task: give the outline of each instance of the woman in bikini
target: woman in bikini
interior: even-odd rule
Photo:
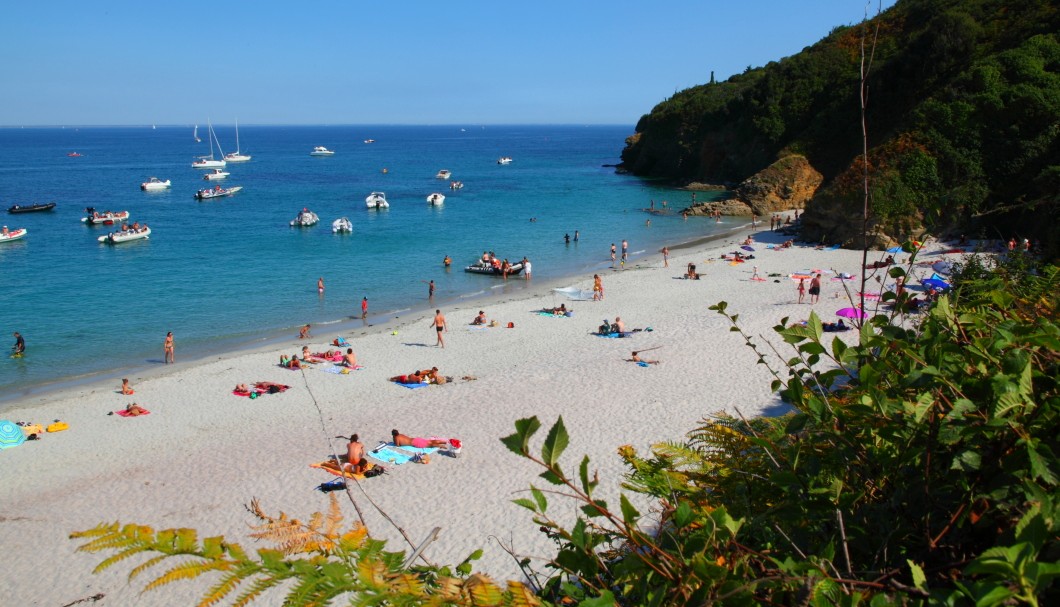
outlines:
[[[168,332],[164,344],[165,364],[175,363],[174,344],[174,340],[172,332]]]

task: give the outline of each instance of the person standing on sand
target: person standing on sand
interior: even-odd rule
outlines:
[[[436,314],[432,323],[430,326],[436,328],[437,340],[436,345],[444,349],[445,347],[443,333],[448,331],[445,317],[440,311],[440,309],[436,309]]]
[[[364,448],[363,444],[359,442],[359,435],[353,434],[348,438],[347,453],[347,461],[342,466],[342,470],[355,474],[363,474],[367,468],[368,462],[364,456]]]
[[[362,300],[361,305],[362,319],[366,319],[368,314],[368,301],[366,295]]]
[[[593,301],[601,301],[604,297],[604,290],[602,284],[602,280],[598,274],[594,274],[593,295]]]
[[[165,339],[164,346],[165,364],[175,363],[174,340],[172,331],[169,331]]]
[[[753,267],[753,273],[751,279],[754,280],[759,280],[761,279],[758,273],[758,266],[756,265],[754,266]]]
[[[805,279],[800,278],[797,286],[798,296],[798,302],[799,304],[803,303],[804,296],[806,288],[805,285]]]
[[[662,255],[664,260],[664,268],[668,268],[669,267],[668,263],[669,251],[668,247],[664,246],[661,250]]]
[[[810,303],[813,304],[818,303],[821,290],[821,274],[819,273],[812,278],[809,289],[810,298]]]
[[[319,276],[317,285],[318,291],[319,294],[323,294],[325,289],[324,282],[322,277],[320,277]]]

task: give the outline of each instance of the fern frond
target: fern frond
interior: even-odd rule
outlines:
[[[259,579],[253,582],[251,586],[238,595],[232,604],[232,607],[244,607],[255,600],[259,596],[267,590],[284,581],[285,577],[274,577],[270,576]]]
[[[327,519],[327,525],[324,532],[325,536],[333,540],[343,536],[341,530],[341,524],[344,519],[339,502],[334,493],[329,493],[330,500]]]
[[[125,549],[105,559],[94,568],[93,573],[98,573],[103,571],[115,564],[135,555],[152,550],[150,546],[137,542],[136,544]]]
[[[213,560],[205,561],[198,559],[186,561],[172,568],[145,586],[144,591],[152,590],[178,580],[194,579],[206,573],[219,570],[228,570],[232,564],[226,561]]]
[[[255,564],[244,563],[241,567],[224,575],[220,581],[209,589],[200,602],[198,607],[209,607],[218,603],[231,593],[242,583],[260,570]]]
[[[171,556],[167,554],[161,554],[153,557],[141,564],[131,570],[128,577],[129,581],[131,581],[145,571],[160,562]]]
[[[510,603],[511,607],[539,607],[542,603],[540,599],[523,583],[516,581],[507,581],[507,590],[510,597]]]
[[[486,576],[479,574],[474,574],[468,578],[464,585],[466,590],[470,593],[471,602],[476,606],[493,606],[502,603],[503,595],[501,589],[497,586]]]

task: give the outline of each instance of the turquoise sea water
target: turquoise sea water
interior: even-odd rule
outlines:
[[[313,322],[315,336],[329,335],[326,325],[360,314],[361,297],[369,297],[371,319],[380,320],[427,307],[427,280],[437,283],[434,305],[441,306],[495,291],[503,281],[461,271],[486,249],[513,260],[529,257],[536,282],[566,276],[589,285],[592,271],[609,266],[609,244],[629,240],[631,252],[655,254],[662,245],[686,242],[732,226],[673,213],[648,215],[649,201],[669,200],[671,209],[686,207],[691,195],[613,171],[625,139],[634,130],[628,126],[360,126],[240,127],[240,148],[254,159],[227,167],[232,176],[221,182],[205,182],[190,162],[208,151],[205,123],[198,126],[201,143],[194,143],[191,126],[0,129],[0,206],[56,201],[54,212],[4,216],[6,226],[29,228],[25,240],[0,244],[0,341],[19,330],[28,342],[25,359],[0,358],[0,401],[44,387],[129,367],[160,365],[165,332],[175,332],[178,361],[256,343]],[[108,229],[79,222],[89,206],[102,210],[129,210],[133,221],[147,222],[154,231],[150,239],[110,247],[95,240]],[[245,187],[233,197],[197,202],[193,193],[208,184]],[[322,219],[312,228],[292,228],[287,223],[305,206]],[[387,192],[389,210],[367,210],[363,199],[374,189]],[[173,181],[170,191],[141,193],[138,185],[152,176]],[[234,151],[234,125],[214,126],[225,152]],[[333,235],[330,222],[344,215],[355,225],[352,235]],[[434,176],[443,167],[466,186],[456,193]],[[436,190],[447,197],[442,207],[429,207],[425,197]],[[336,151],[333,157],[309,157],[317,144]],[[580,242],[564,244],[563,234],[580,230]],[[317,294],[317,277],[326,280],[325,296]],[[495,162],[503,155],[515,159],[505,167]],[[442,268],[444,255],[453,257],[453,268]],[[521,280],[503,289],[525,288]]]

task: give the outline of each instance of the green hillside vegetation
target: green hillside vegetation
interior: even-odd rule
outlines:
[[[683,182],[738,183],[788,154],[804,154],[826,180],[807,210],[808,229],[813,233],[815,218],[826,214],[852,220],[861,214],[861,138],[858,95],[862,34],[871,42],[878,26],[878,37],[868,79],[868,113],[873,224],[898,239],[922,229],[938,234],[951,230],[986,238],[1016,237],[1037,239],[1054,254],[1060,247],[1056,222],[1041,219],[1056,217],[1060,187],[1060,36],[1060,8],[1055,2],[1028,0],[1016,3],[997,0],[900,0],[895,6],[863,25],[836,28],[829,36],[796,55],[732,77],[726,81],[698,86],[675,94],[641,118],[623,153],[623,167],[635,174]],[[834,221],[808,237],[839,240],[851,238],[851,232],[835,233]]]

